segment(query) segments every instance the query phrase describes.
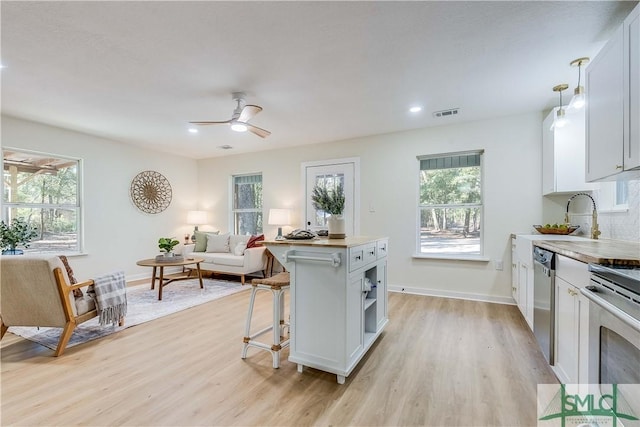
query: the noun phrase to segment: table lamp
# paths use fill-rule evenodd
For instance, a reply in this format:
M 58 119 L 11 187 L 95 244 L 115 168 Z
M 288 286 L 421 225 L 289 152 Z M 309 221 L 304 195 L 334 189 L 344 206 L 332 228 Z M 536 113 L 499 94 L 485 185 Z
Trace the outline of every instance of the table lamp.
M 278 233 L 275 240 L 286 240 L 282 235 L 282 228 L 281 226 L 290 224 L 290 209 L 270 209 L 269 212 L 268 225 L 278 225 Z
M 194 233 L 191 237 L 191 242 L 195 242 L 196 238 L 195 236 L 195 232 L 198 231 L 198 225 L 206 224 L 207 220 L 207 211 L 187 211 L 187 224 L 194 225 Z

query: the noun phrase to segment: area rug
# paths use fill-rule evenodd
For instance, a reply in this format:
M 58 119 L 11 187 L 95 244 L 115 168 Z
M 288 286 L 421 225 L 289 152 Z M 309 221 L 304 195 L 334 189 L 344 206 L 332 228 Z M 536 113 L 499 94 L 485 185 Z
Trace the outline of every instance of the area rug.
M 127 287 L 127 300 L 128 310 L 124 326 L 100 326 L 97 317 L 78 325 L 74 331 L 66 348 L 67 348 L 117 332 L 127 328 L 171 314 L 245 290 L 250 290 L 250 286 L 243 286 L 238 282 L 204 279 L 204 289 L 200 289 L 198 279 L 192 279 L 172 283 L 163 289 L 163 300 L 158 301 L 158 289 L 151 290 L 149 284 Z M 62 332 L 62 328 L 37 327 L 11 327 L 7 331 L 55 350 Z

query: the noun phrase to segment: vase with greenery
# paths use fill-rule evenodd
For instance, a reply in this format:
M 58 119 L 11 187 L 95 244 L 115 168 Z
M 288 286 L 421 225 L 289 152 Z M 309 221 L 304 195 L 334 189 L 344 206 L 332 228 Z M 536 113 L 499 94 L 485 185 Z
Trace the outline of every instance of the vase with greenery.
M 173 256 L 172 251 L 173 253 L 173 248 L 180 243 L 178 240 L 171 238 L 160 238 L 158 241 L 158 246 L 161 251 L 164 252 L 166 257 L 170 257 Z
M 14 218 L 8 226 L 4 221 L 0 221 L 0 245 L 2 248 L 2 255 L 13 254 L 23 254 L 23 250 L 16 249 L 20 244 L 26 248 L 29 248 L 29 242 L 37 236 L 37 229 L 31 226 L 28 222 L 21 218 Z
M 327 220 L 329 231 L 329 238 L 345 238 L 345 223 L 343 215 L 345 204 L 345 198 L 343 185 L 339 184 L 335 188 L 331 189 L 318 185 L 314 186 L 311 196 L 312 204 L 314 209 L 323 211 L 331 215 Z

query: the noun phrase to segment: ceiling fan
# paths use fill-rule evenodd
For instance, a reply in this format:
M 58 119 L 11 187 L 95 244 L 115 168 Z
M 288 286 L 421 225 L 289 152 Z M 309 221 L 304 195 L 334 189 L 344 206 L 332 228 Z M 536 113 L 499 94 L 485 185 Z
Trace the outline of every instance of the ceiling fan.
M 242 132 L 249 131 L 263 138 L 265 138 L 271 134 L 271 132 L 248 123 L 255 115 L 262 111 L 262 107 L 255 105 L 247 105 L 245 99 L 245 93 L 241 92 L 234 92 L 232 95 L 232 99 L 236 101 L 237 105 L 233 112 L 231 119 L 224 121 L 193 121 L 188 123 L 199 125 L 206 125 L 227 124 L 231 126 L 231 129 L 237 132 Z

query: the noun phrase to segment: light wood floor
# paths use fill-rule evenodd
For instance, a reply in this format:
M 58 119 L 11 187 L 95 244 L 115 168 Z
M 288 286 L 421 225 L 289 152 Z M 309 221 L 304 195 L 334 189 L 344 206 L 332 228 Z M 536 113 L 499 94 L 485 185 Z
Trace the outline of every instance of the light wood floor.
M 389 297 L 390 322 L 382 336 L 343 385 L 338 385 L 334 375 L 306 368 L 302 374 L 297 373 L 296 365 L 287 361 L 288 350 L 284 351 L 282 368 L 273 370 L 268 352 L 250 349 L 247 360 L 240 359 L 241 343 L 249 293 L 243 292 L 132 328 L 70 349 L 60 358 L 52 357 L 53 351 L 8 333 L 1 342 L 1 421 L 2 426 L 17 425 L 184 426 L 197 425 L 270 426 L 428 426 L 498 426 L 536 425 L 536 384 L 557 382 L 516 307 L 503 305 L 391 293 Z M 258 299 L 256 320 L 268 323 L 271 312 L 269 295 Z

